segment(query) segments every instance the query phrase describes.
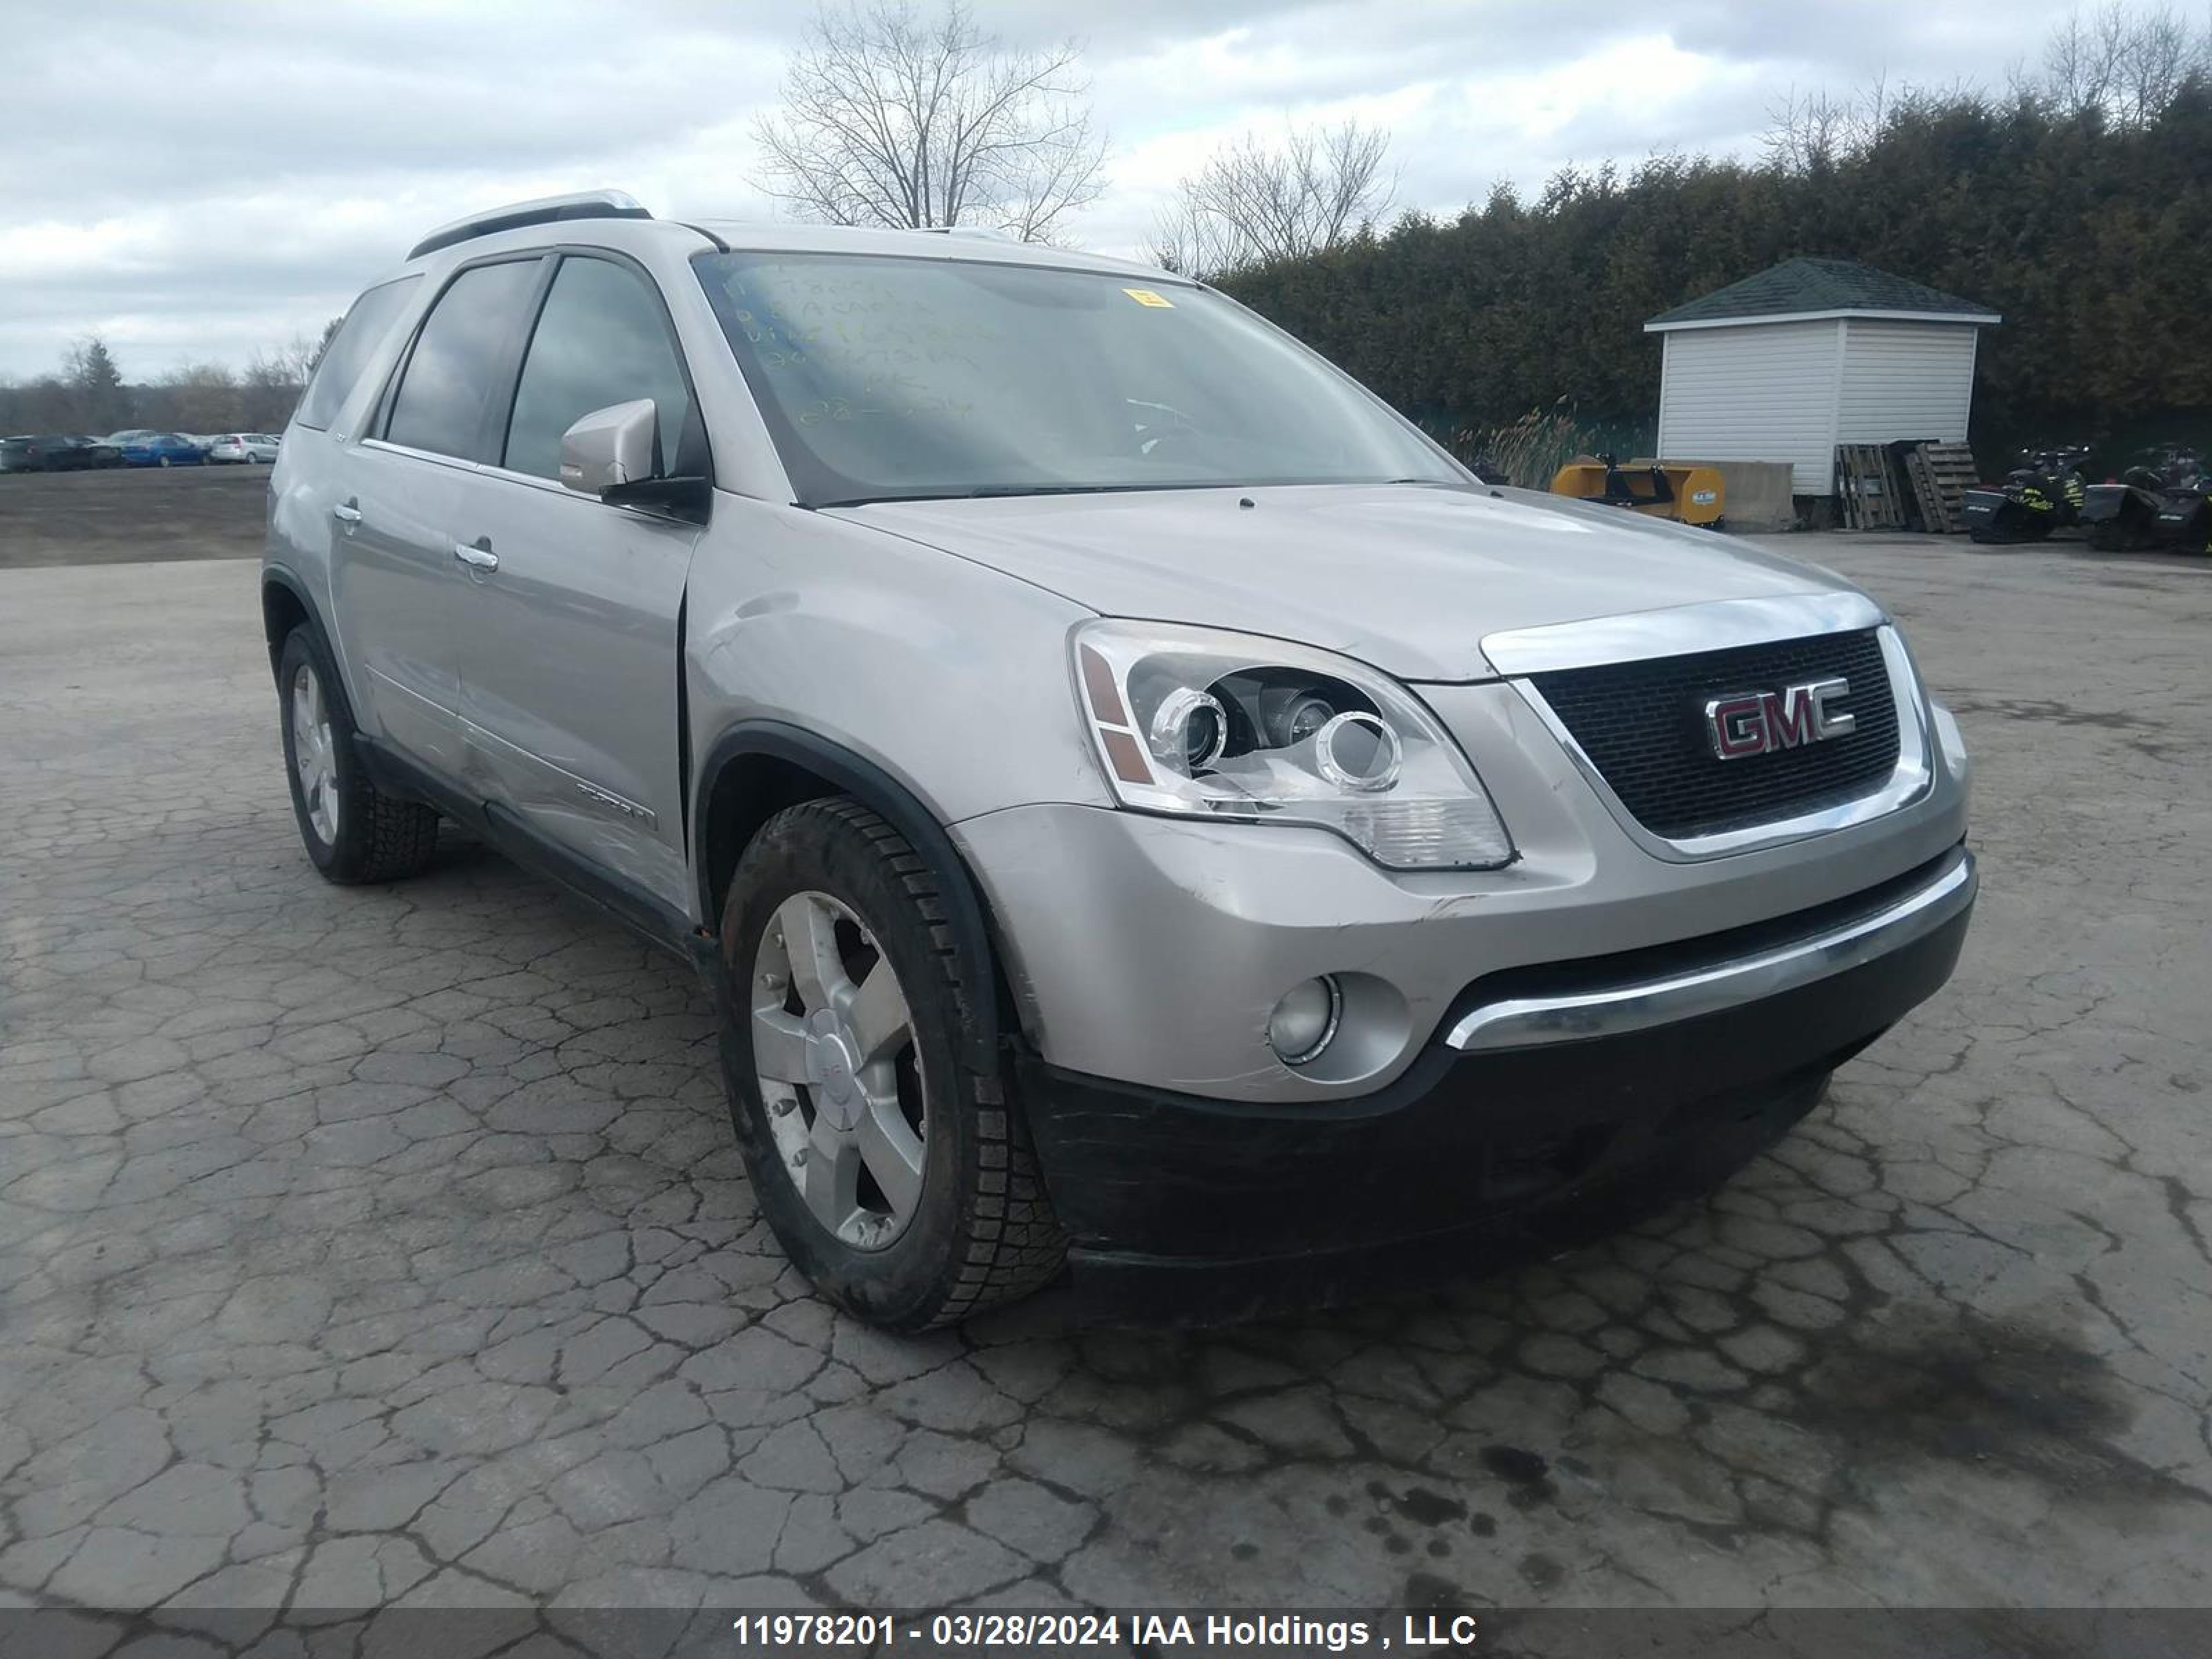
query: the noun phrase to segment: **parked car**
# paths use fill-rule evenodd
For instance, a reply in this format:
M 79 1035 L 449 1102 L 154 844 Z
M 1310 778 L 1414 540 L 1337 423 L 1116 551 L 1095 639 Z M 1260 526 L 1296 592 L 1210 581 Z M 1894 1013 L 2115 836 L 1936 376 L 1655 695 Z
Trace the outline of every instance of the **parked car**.
M 213 438 L 207 452 L 209 461 L 218 464 L 270 464 L 276 459 L 279 445 L 278 437 L 264 434 L 246 433 L 241 434 L 219 434 Z
M 1523 1249 L 1717 1183 L 1815 1105 L 1831 1073 L 1944 983 L 1977 896 L 1963 743 L 1881 605 L 1830 571 L 1601 504 L 1485 485 L 1376 398 L 1232 301 L 1164 270 L 964 234 L 660 222 L 617 195 L 525 204 L 441 228 L 358 298 L 324 356 L 274 466 L 262 606 L 295 816 L 307 858 L 331 881 L 386 883 L 427 869 L 450 817 L 697 965 L 722 1018 L 722 1073 L 759 1214 L 827 1297 L 898 1330 L 958 1321 L 1073 1267 L 1094 1298 L 1254 1308 Z
M 204 465 L 208 458 L 204 451 L 184 435 L 173 433 L 149 433 L 126 438 L 119 448 L 125 465 L 167 467 Z
M 77 435 L 52 434 L 23 435 L 0 440 L 0 471 L 54 471 L 88 470 L 119 464 L 119 453 L 111 446 Z

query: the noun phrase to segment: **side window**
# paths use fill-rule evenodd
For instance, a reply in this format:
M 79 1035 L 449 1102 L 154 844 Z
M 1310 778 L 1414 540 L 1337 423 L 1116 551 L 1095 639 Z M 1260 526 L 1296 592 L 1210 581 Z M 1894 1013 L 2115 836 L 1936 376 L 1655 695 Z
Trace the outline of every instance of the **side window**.
M 530 258 L 476 267 L 462 272 L 438 299 L 421 330 L 403 373 L 385 434 L 392 443 L 447 455 L 479 459 L 486 413 L 493 397 L 504 394 L 503 374 L 514 321 L 526 306 L 542 270 L 539 260 Z
M 299 425 L 317 429 L 327 428 L 377 351 L 389 336 L 422 280 L 416 274 L 373 288 L 360 295 L 320 356 L 295 417 Z
M 604 407 L 645 398 L 655 401 L 662 466 L 672 462 L 690 407 L 677 346 L 648 280 L 628 266 L 587 256 L 565 258 L 551 286 L 522 368 L 506 442 L 504 465 L 509 470 L 550 478 L 557 477 L 561 439 L 577 418 Z

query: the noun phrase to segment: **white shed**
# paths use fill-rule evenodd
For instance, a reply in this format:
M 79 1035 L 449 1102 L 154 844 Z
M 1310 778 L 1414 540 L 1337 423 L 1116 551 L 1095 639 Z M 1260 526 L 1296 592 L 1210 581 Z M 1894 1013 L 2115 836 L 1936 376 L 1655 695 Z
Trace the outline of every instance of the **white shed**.
M 1831 495 L 1836 444 L 1913 440 L 1964 442 L 1967 434 L 1978 330 L 2002 319 L 1986 307 L 1854 262 L 1801 257 L 1650 319 L 1644 330 L 1664 337 L 1656 454 L 1669 460 L 1788 462 L 1793 469 L 1793 494 Z

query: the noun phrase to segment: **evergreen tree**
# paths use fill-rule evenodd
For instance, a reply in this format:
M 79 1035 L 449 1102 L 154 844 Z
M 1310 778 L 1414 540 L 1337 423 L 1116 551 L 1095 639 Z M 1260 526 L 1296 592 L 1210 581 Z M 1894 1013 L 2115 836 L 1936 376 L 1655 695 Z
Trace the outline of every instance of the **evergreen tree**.
M 1650 433 L 1659 385 L 1660 343 L 1641 327 L 1653 315 L 1797 254 L 1851 258 L 1991 306 L 2004 319 L 1981 338 L 1972 435 L 1986 465 L 2029 441 L 2088 441 L 2106 471 L 2141 445 L 2171 437 L 2212 452 L 2212 305 L 2206 304 L 2203 250 L 2212 244 L 2212 89 L 2200 75 L 2186 80 L 2155 112 L 2124 120 L 2036 93 L 1893 94 L 1847 119 L 1828 106 L 1814 134 L 1783 135 L 1759 164 L 1662 155 L 1630 168 L 1565 169 L 1530 201 L 1504 187 L 1448 222 L 1408 214 L 1384 234 L 1223 276 L 1222 288 L 1328 355 L 1440 436 L 1570 403 L 1590 425 Z
M 103 434 L 126 426 L 131 414 L 131 402 L 114 360 L 104 341 L 96 335 L 88 337 L 70 349 L 65 362 L 65 378 L 74 394 L 76 424 L 92 434 Z

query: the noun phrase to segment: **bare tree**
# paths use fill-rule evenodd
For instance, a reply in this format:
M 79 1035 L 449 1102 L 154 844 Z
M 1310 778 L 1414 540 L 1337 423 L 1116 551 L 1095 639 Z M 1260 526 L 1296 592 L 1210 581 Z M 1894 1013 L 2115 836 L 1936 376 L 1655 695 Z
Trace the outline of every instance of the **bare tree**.
M 977 25 L 960 0 L 927 17 L 912 0 L 874 0 L 819 11 L 787 68 L 781 110 L 757 119 L 753 134 L 763 154 L 762 185 L 799 216 L 830 223 L 906 228 L 988 224 L 1030 242 L 1053 240 L 1065 216 L 1093 202 L 1103 188 L 1104 137 L 1094 129 L 1075 43 L 1039 50 L 1012 48 Z
M 288 422 L 305 388 L 307 369 L 314 347 L 302 337 L 295 336 L 289 344 L 273 350 L 256 350 L 239 378 L 240 421 L 247 429 L 276 433 Z
M 2041 77 L 2027 81 L 2019 89 L 2040 95 L 2064 113 L 2075 116 L 2092 107 L 2102 107 L 2118 68 L 2112 37 L 2118 24 L 2118 9 L 2108 8 L 2102 17 L 2086 23 L 2078 11 L 2069 13 L 2065 21 L 2053 29 L 2045 46 Z
M 1334 127 L 1292 126 L 1277 144 L 1251 134 L 1213 155 L 1198 173 L 1179 181 L 1173 204 L 1156 222 L 1152 251 L 1158 263 L 1184 273 L 1208 277 L 1249 264 L 1299 257 L 1338 246 L 1387 214 L 1396 195 L 1396 175 L 1385 173 L 1389 133 L 1349 119 Z
M 2086 16 L 2075 11 L 2054 30 L 2046 46 L 2040 76 L 2014 76 L 2015 88 L 2068 115 L 2079 116 L 2094 110 L 2118 124 L 2136 127 L 2158 118 L 2190 80 L 2212 76 L 2212 27 L 2194 27 L 2170 6 L 2135 9 L 2119 0 L 2111 0 Z
M 82 401 L 74 385 L 50 373 L 23 382 L 0 381 L 0 435 L 67 431 L 75 424 Z
M 2190 80 L 2205 76 L 2212 69 L 2212 30 L 2194 28 L 2169 7 L 2160 7 L 2131 15 L 2119 54 L 2119 118 L 2128 125 L 2141 125 L 2158 118 Z
M 1908 86 L 1900 98 L 1893 99 L 1885 76 L 1877 76 L 1863 93 L 1838 99 L 1824 88 L 1802 94 L 1794 86 L 1768 107 L 1770 126 L 1761 140 L 1769 166 L 1786 173 L 1802 175 L 1823 172 L 1874 142 L 1890 118 L 1893 102 L 1910 106 L 1918 95 Z
M 164 375 L 159 386 L 167 402 L 168 419 L 182 430 L 200 434 L 235 429 L 242 423 L 244 399 L 238 380 L 228 367 L 212 362 L 185 362 Z

